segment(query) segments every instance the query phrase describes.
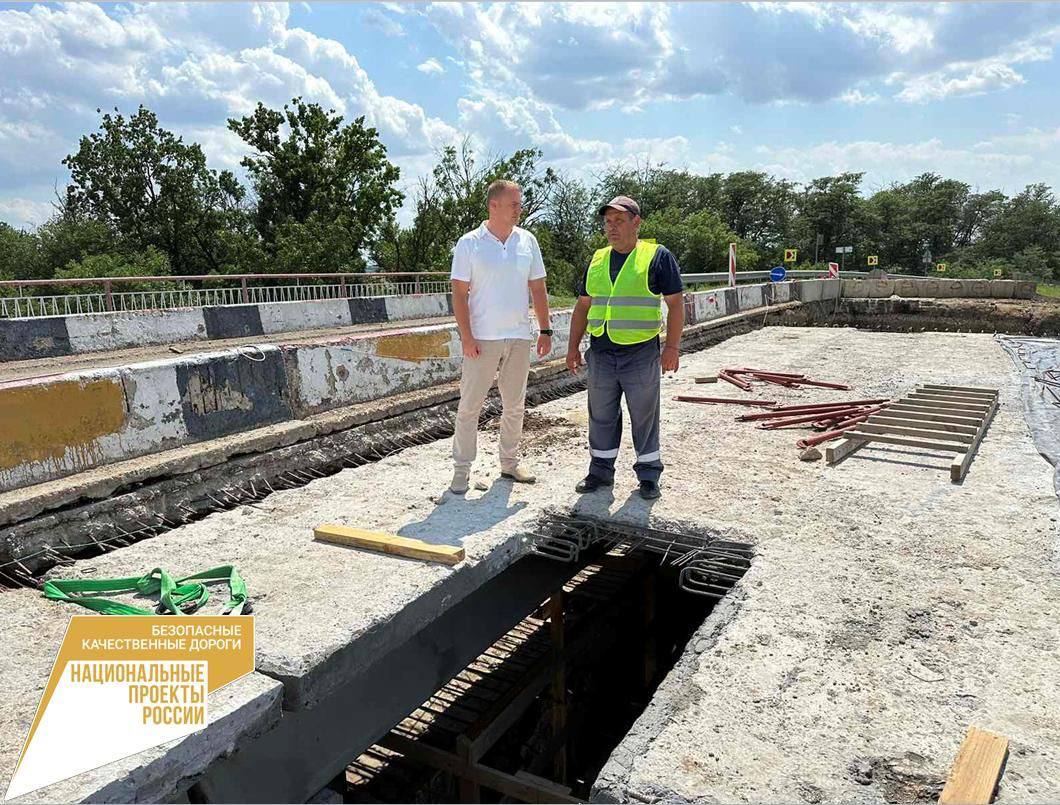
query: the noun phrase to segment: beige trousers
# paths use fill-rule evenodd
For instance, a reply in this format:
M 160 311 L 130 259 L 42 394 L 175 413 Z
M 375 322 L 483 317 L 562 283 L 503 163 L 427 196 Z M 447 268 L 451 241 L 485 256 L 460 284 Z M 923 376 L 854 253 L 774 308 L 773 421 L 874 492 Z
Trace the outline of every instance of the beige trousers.
M 502 471 L 510 471 L 519 465 L 518 449 L 522 430 L 528 374 L 530 363 L 530 340 L 526 339 L 479 340 L 480 354 L 476 359 L 464 358 L 462 366 L 460 398 L 455 424 L 453 447 L 453 460 L 456 467 L 470 467 L 476 458 L 478 421 L 483 403 L 496 377 L 503 408 L 500 425 L 499 459 Z

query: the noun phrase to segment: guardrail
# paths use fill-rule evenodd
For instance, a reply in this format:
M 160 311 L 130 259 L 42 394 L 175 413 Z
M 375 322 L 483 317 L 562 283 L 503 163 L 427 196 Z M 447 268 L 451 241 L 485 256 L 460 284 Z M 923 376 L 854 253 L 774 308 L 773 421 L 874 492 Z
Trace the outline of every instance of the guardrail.
M 682 279 L 686 285 L 713 283 L 727 283 L 729 276 L 728 272 L 711 272 L 709 273 L 700 273 L 682 274 Z M 828 278 L 826 272 L 818 270 L 788 270 L 785 279 L 821 279 Z M 770 278 L 770 270 L 755 270 L 753 271 L 736 271 L 736 282 L 766 279 Z M 856 271 L 840 271 L 840 277 L 865 277 L 870 272 Z M 888 274 L 887 277 L 897 276 Z
M 228 305 L 407 295 L 449 292 L 450 285 L 447 272 L 395 272 L 358 274 L 256 274 L 161 276 L 0 281 L 0 318 L 17 318 Z M 97 286 L 99 291 L 54 294 L 26 293 L 43 288 L 79 288 Z M 116 285 L 156 283 L 166 287 L 146 290 L 120 291 Z M 283 279 L 296 281 L 288 284 L 274 284 Z M 226 284 L 219 287 L 202 287 L 213 283 Z

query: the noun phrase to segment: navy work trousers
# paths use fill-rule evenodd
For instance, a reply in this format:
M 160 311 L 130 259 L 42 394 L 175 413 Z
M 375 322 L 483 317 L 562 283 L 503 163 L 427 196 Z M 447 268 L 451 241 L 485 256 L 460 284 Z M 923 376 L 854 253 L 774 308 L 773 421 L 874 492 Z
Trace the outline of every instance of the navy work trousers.
M 623 430 L 621 400 L 624 394 L 630 419 L 636 460 L 633 468 L 639 480 L 658 481 L 663 468 L 660 451 L 660 354 L 657 343 L 651 346 L 637 345 L 628 349 L 599 350 L 592 348 L 587 351 L 590 464 L 589 473 L 608 482 L 612 481 Z

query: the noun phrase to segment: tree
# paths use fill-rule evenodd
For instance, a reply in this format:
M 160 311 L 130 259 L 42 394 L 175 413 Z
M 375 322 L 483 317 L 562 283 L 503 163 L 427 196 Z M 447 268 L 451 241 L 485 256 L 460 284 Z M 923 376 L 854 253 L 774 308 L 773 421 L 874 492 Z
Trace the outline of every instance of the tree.
M 539 229 L 547 229 L 550 235 L 550 248 L 545 259 L 562 260 L 575 267 L 586 267 L 591 254 L 590 243 L 593 234 L 599 229 L 596 219 L 597 205 L 593 203 L 587 188 L 574 178 L 567 176 L 558 176 L 543 215 L 543 221 Z
M 49 277 L 40 258 L 39 242 L 33 233 L 15 229 L 6 223 L 0 221 L 0 280 L 40 279 Z
M 156 115 L 141 105 L 135 115 L 127 119 L 118 112 L 103 114 L 99 131 L 81 138 L 79 150 L 62 161 L 71 171 L 71 183 L 67 189 L 65 208 L 80 220 L 94 220 L 114 233 L 119 249 L 137 253 L 153 247 L 165 254 L 172 269 L 181 275 L 225 270 L 227 261 L 219 234 L 229 226 L 229 219 L 238 213 L 244 191 L 232 173 L 208 170 L 203 152 L 198 144 L 185 144 L 181 138 L 160 127 Z
M 359 271 L 365 267 L 365 254 L 377 241 L 404 197 L 396 187 L 400 170 L 389 161 L 376 129 L 365 126 L 363 116 L 348 124 L 333 110 L 326 111 L 319 105 L 296 98 L 280 112 L 259 104 L 251 115 L 227 123 L 255 152 L 241 161 L 251 178 L 257 199 L 254 222 L 276 271 L 317 273 Z
M 728 174 L 723 181 L 721 191 L 721 208 L 719 212 L 723 221 L 739 238 L 749 240 L 763 251 L 778 253 L 783 249 L 789 239 L 795 207 L 794 184 L 785 180 L 779 180 L 760 172 L 747 171 Z
M 596 177 L 597 184 L 593 192 L 594 203 L 601 204 L 618 195 L 625 195 L 637 200 L 644 217 L 668 208 L 676 208 L 686 213 L 704 210 L 720 211 L 723 178 L 718 173 L 707 176 L 696 175 L 686 170 L 668 169 L 664 163 L 653 163 L 647 161 L 630 167 L 620 163 L 611 165 Z
M 656 240 L 674 254 L 683 273 L 698 273 L 727 271 L 729 243 L 737 243 L 737 265 L 742 270 L 750 270 L 758 266 L 759 256 L 751 246 L 739 238 L 712 212 L 704 210 L 686 216 L 677 206 L 648 215 L 643 221 L 639 237 Z
M 856 225 L 863 201 L 858 192 L 863 173 L 843 173 L 837 176 L 816 178 L 805 186 L 797 201 L 798 217 L 793 233 L 796 240 L 795 245 L 805 259 L 814 253 L 817 235 L 821 236 L 820 257 L 832 255 L 836 246 L 852 245 L 856 234 Z
M 373 257 L 388 270 L 415 271 L 449 271 L 451 248 L 463 234 L 478 227 L 488 214 L 487 191 L 490 184 L 497 179 L 508 179 L 521 185 L 523 198 L 522 225 L 533 229 L 545 213 L 558 178 L 552 169 L 539 170 L 537 162 L 543 154 L 535 149 L 522 149 L 507 157 L 489 153 L 483 158 L 477 157 L 469 139 L 465 139 L 459 149 L 453 146 L 444 148 L 430 177 L 421 178 L 414 196 L 416 211 L 412 230 L 399 228 L 393 221 L 385 227 L 386 239 L 373 250 Z

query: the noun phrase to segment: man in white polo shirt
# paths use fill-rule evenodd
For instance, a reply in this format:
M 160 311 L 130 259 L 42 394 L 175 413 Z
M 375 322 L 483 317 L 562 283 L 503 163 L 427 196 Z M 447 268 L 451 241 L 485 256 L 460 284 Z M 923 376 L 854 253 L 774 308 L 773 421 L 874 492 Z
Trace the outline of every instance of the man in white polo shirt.
M 460 238 L 453 252 L 451 278 L 454 315 L 459 328 L 463 354 L 460 401 L 456 418 L 453 446 L 454 474 L 450 489 L 457 494 L 466 493 L 477 448 L 477 427 L 482 405 L 496 376 L 503 407 L 500 426 L 499 457 L 502 477 L 522 483 L 533 483 L 536 477 L 519 465 L 519 442 L 521 438 L 532 337 L 527 299 L 528 287 L 538 325 L 537 354 L 545 357 L 552 348 L 544 264 L 535 235 L 517 226 L 522 210 L 522 193 L 518 183 L 498 179 L 487 190 L 488 221 Z

